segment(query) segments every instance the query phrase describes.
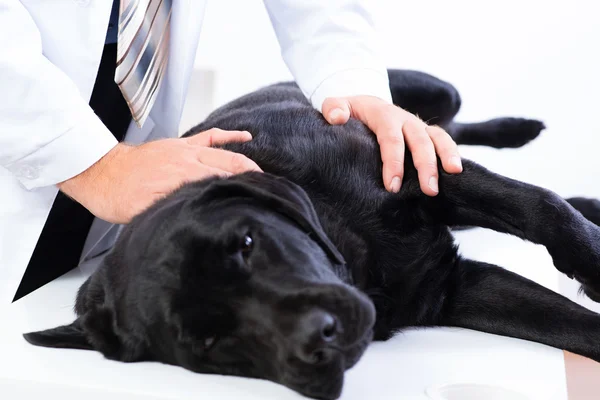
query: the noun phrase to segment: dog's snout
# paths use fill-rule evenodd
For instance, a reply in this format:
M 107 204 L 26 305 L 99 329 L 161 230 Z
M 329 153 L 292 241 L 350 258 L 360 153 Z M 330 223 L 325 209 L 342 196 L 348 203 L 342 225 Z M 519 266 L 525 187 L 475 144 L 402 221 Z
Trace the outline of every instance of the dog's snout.
M 322 310 L 313 310 L 305 315 L 300 321 L 297 328 L 299 335 L 299 339 L 296 345 L 298 346 L 296 353 L 303 361 L 310 363 L 320 363 L 324 361 L 328 358 L 329 351 L 328 347 L 336 341 L 339 327 L 336 318 L 330 314 Z

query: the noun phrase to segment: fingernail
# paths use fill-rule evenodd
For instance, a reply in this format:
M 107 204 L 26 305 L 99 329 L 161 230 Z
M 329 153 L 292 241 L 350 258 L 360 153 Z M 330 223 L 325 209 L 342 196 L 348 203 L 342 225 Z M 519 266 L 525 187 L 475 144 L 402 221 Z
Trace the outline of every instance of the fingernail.
M 336 108 L 332 110 L 329 115 L 332 122 L 337 122 L 343 115 L 343 110 L 340 109 L 340 108 Z
M 399 177 L 394 177 L 391 182 L 391 191 L 395 193 L 398 193 L 400 189 L 401 183 L 401 181 Z
M 450 159 L 450 164 L 458 168 L 462 169 L 462 162 L 460 157 L 456 156 L 452 156 Z
M 433 191 L 437 193 L 438 191 L 438 181 L 436 177 L 432 176 L 429 180 L 429 186 Z

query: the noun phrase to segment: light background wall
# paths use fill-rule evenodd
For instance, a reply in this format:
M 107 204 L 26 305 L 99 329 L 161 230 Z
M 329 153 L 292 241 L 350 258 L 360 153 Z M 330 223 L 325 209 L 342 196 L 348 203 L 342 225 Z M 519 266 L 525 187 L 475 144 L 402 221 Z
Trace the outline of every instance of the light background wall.
M 549 127 L 538 140 L 519 150 L 501 150 L 461 147 L 462 154 L 501 174 L 546 187 L 566 196 L 583 195 L 600 198 L 600 156 L 600 130 L 598 126 L 600 82 L 600 3 L 596 0 L 560 1 L 370 0 L 387 50 L 387 60 L 389 67 L 419 69 L 451 82 L 460 90 L 464 104 L 458 118 L 466 122 L 507 115 L 525 116 L 542 119 Z M 77 269 L 11 306 L 1 320 L 11 322 L 0 327 L 0 352 L 6 362 L 0 362 L 0 392 L 4 398 L 17 399 L 43 394 L 44 398 L 70 398 L 163 399 L 297 399 L 299 395 L 266 381 L 193 373 L 155 363 L 119 363 L 108 361 L 95 352 L 51 352 L 33 348 L 22 339 L 21 333 L 72 321 L 73 294 L 82 282 Z M 532 400 L 566 400 L 565 370 L 561 351 L 541 345 L 468 330 L 446 329 L 406 330 L 388 342 L 372 344 L 361 361 L 347 374 L 343 399 L 425 399 L 424 389 L 433 385 L 458 382 L 499 384 L 529 395 Z M 182 131 L 201 120 L 211 109 L 260 86 L 291 77 L 279 56 L 278 46 L 261 0 L 210 0 L 183 122 Z M 464 255 L 506 267 L 575 299 L 576 284 L 558 276 L 544 248 L 501 234 L 480 229 L 456 234 Z M 576 299 L 600 312 L 600 307 L 580 297 Z
M 373 0 L 373 13 L 387 50 L 385 55 L 389 67 L 422 70 L 454 84 L 462 94 L 463 106 L 457 118 L 463 121 L 473 121 L 502 116 L 519 116 L 542 119 L 548 127 L 536 141 L 521 149 L 501 151 L 475 147 L 461 147 L 462 154 L 501 174 L 551 189 L 564 196 L 583 195 L 600 198 L 600 128 L 596 120 L 600 114 L 600 3 L 593 0 L 561 1 L 527 1 Z M 242 94 L 276 81 L 292 79 L 279 54 L 279 47 L 262 2 L 258 0 L 211 0 L 208 5 L 188 100 L 182 124 L 182 131 L 202 119 L 210 110 Z M 465 255 L 503 265 L 575 299 L 577 286 L 556 274 L 545 249 L 493 232 L 478 230 L 457 234 Z M 584 298 L 577 299 L 594 308 Z

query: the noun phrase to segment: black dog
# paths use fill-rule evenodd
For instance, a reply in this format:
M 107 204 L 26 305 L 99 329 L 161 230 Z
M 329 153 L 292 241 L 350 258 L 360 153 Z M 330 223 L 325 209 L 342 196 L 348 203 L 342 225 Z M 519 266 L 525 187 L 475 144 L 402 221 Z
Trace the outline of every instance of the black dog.
M 534 341 L 600 360 L 600 316 L 537 284 L 499 267 L 460 258 L 450 228 L 475 225 L 514 235 L 547 247 L 558 270 L 580 281 L 587 296 L 600 301 L 600 228 L 590 221 L 599 221 L 600 206 L 590 199 L 573 199 L 571 204 L 550 191 L 499 176 L 466 159 L 462 174 L 446 175 L 440 165 L 440 194 L 430 198 L 421 192 L 409 152 L 406 157 L 404 182 L 400 194 L 387 193 L 382 183 L 382 165 L 376 138 L 364 125 L 354 120 L 343 126 L 330 126 L 309 104 L 295 84 L 285 82 L 255 92 L 223 106 L 185 136 L 216 127 L 229 130 L 247 130 L 255 136 L 251 142 L 223 146 L 251 157 L 266 173 L 248 173 L 226 178 L 213 178 L 189 184 L 144 211 L 129 224 L 101 266 L 81 287 L 76 302 L 77 321 L 70 325 L 24 335 L 29 342 L 42 346 L 98 350 L 108 358 L 123 361 L 157 361 L 178 365 L 197 372 L 245 376 L 272 380 L 313 398 L 334 399 L 341 394 L 344 372 L 357 362 L 372 339 L 385 340 L 406 326 L 455 326 Z M 505 118 L 474 124 L 453 123 L 461 98 L 452 86 L 426 74 L 411 71 L 389 70 L 394 103 L 449 131 L 458 143 L 517 148 L 537 136 L 544 127 L 539 121 Z

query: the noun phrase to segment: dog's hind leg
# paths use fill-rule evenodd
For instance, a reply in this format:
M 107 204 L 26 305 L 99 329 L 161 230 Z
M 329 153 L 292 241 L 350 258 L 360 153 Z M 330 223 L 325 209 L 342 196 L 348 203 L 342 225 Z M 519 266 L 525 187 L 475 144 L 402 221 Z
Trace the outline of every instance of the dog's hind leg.
M 553 291 L 523 277 L 494 265 L 467 260 L 462 260 L 457 263 L 453 276 L 449 278 L 449 287 L 444 307 L 439 316 L 438 325 L 467 328 L 479 331 L 537 342 L 585 356 L 600 362 L 600 316 Z
M 422 72 L 410 70 L 388 69 L 389 84 L 394 104 L 417 116 L 430 125 L 437 125 L 445 128 L 453 119 L 460 109 L 461 103 L 460 95 L 454 86 L 431 75 Z
M 448 174 L 440 170 L 440 193 L 430 199 L 423 195 L 424 203 L 432 215 L 441 222 L 449 226 L 478 226 L 510 234 L 546 247 L 552 257 L 557 269 L 582 283 L 584 291 L 592 300 L 600 301 L 600 227 L 591 222 L 565 200 L 551 191 L 492 173 L 483 167 L 467 160 L 463 160 L 463 173 L 455 175 Z M 402 189 L 416 192 L 415 177 Z M 417 174 L 412 169 L 409 174 Z
M 446 130 L 453 138 L 457 144 L 468 145 L 478 145 L 496 148 L 516 148 L 521 147 L 538 137 L 545 126 L 541 121 L 519 118 L 496 118 L 484 122 L 474 123 L 464 123 L 452 122 L 447 125 Z
M 431 75 L 419 71 L 395 69 L 388 69 L 389 84 L 394 104 L 416 115 L 430 125 L 437 125 L 445 129 L 452 137 L 457 144 L 490 146 L 496 148 L 516 148 L 524 145 L 538 136 L 545 127 L 541 121 L 518 118 L 500 118 L 478 123 L 459 123 L 453 121 L 461 106 L 461 98 L 456 88 L 452 85 Z

